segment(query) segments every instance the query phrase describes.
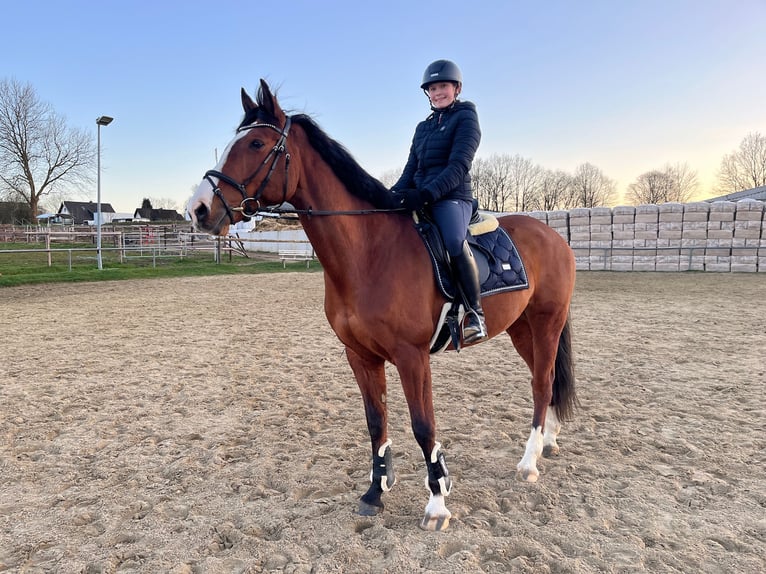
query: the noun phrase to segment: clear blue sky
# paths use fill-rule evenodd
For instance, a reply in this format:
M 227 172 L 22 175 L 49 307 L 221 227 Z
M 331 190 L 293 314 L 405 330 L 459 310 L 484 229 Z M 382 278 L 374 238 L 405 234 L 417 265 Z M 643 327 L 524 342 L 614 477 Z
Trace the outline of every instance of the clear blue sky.
M 111 115 L 116 121 L 102 130 L 102 201 L 111 203 L 117 212 L 133 212 L 143 197 L 168 198 L 182 204 L 231 138 L 241 116 L 239 88 L 254 92 L 261 76 L 277 88 L 284 107 L 313 115 L 327 133 L 344 144 L 374 176 L 403 167 L 415 124 L 428 114 L 427 100 L 418 87 L 423 70 L 433 59 L 448 58 L 458 63 L 464 73 L 464 97 L 477 103 L 483 132 L 479 156 L 519 154 L 546 168 L 572 171 L 583 162 L 592 163 L 617 182 L 620 194 L 641 173 L 682 161 L 698 172 L 705 198 L 724 155 L 735 150 L 748 132 L 766 132 L 766 77 L 764 73 L 766 0 L 656 0 L 438 1 L 389 0 L 385 2 L 284 0 L 216 1 L 27 1 L 5 3 L 0 10 L 4 30 L 0 38 L 0 77 L 28 83 L 74 127 L 96 130 L 95 118 Z M 74 199 L 96 199 L 95 185 L 91 193 Z

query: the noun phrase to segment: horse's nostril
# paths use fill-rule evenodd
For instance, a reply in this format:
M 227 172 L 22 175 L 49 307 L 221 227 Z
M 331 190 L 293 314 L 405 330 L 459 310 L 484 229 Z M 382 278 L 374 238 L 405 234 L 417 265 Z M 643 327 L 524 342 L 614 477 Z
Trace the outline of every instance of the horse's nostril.
M 203 221 L 208 214 L 208 210 L 205 204 L 201 203 L 194 209 L 194 213 L 196 217 L 197 221 Z

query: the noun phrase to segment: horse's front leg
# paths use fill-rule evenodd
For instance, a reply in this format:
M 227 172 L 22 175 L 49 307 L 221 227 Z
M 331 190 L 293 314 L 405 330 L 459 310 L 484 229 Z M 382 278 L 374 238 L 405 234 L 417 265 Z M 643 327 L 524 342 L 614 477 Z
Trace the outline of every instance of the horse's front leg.
M 364 358 L 348 347 L 346 349 L 347 357 L 361 392 L 364 404 L 368 429 L 370 435 L 372 448 L 372 466 L 370 487 L 360 500 L 358 511 L 360 515 L 373 516 L 383 511 L 382 494 L 393 487 L 395 480 L 390 446 L 391 442 L 387 437 L 386 383 L 384 361 L 376 358 Z
M 452 481 L 448 471 L 440 443 L 435 441 L 435 420 L 433 406 L 430 362 L 427 350 L 419 351 L 412 350 L 396 357 L 396 364 L 408 404 L 413 432 L 416 439 L 423 452 L 427 469 L 426 486 L 429 491 L 429 501 L 425 509 L 425 515 L 420 525 L 424 530 L 439 531 L 447 529 L 451 515 L 445 504 L 445 497 L 450 493 Z

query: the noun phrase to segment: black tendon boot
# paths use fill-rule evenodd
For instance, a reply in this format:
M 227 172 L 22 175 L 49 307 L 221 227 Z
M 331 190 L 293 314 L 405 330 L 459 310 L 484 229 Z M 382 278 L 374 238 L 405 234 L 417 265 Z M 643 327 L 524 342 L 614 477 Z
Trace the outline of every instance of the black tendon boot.
M 452 266 L 459 282 L 467 305 L 466 316 L 463 327 L 463 339 L 465 345 L 481 341 L 487 337 L 487 331 L 481 301 L 478 269 L 473 255 L 467 242 L 464 242 L 462 251 L 459 255 L 452 257 Z

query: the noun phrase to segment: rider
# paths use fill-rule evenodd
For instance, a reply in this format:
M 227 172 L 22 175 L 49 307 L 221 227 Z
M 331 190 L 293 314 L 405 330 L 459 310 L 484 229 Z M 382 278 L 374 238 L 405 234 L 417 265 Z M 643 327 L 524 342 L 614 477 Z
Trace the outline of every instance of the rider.
M 430 102 L 432 113 L 417 125 L 403 173 L 392 189 L 394 206 L 415 210 L 428 206 L 449 254 L 453 271 L 457 278 L 467 306 L 467 316 L 463 329 L 463 339 L 466 344 L 479 341 L 487 337 L 487 333 L 481 299 L 477 265 L 466 240 L 467 228 L 471 217 L 473 197 L 470 174 L 473 159 L 480 142 L 481 134 L 475 105 L 471 102 L 457 100 L 462 88 L 462 74 L 457 65 L 450 60 L 436 60 L 425 69 L 421 85 Z

